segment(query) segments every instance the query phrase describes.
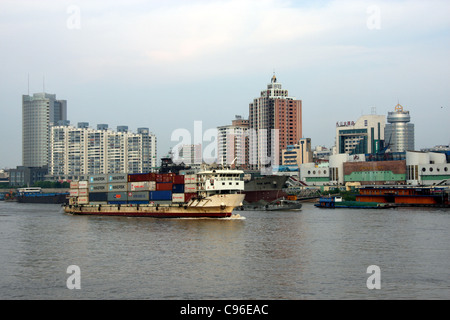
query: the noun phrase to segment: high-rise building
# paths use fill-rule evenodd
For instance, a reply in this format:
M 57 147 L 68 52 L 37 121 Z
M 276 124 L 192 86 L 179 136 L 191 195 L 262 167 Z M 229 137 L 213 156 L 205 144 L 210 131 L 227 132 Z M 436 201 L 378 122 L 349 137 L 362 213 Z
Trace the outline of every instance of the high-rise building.
M 115 131 L 108 129 L 108 125 L 104 124 L 98 125 L 96 129 L 89 128 L 88 123 L 82 122 L 77 127 L 66 125 L 52 126 L 50 137 L 51 144 L 50 153 L 49 175 L 54 179 L 63 180 L 71 180 L 82 175 L 89 175 L 113 173 L 133 173 L 150 172 L 156 165 L 156 136 L 150 133 L 148 128 L 138 128 L 137 133 L 129 132 L 127 126 L 121 126 Z
M 249 105 L 249 113 L 250 163 L 252 169 L 261 169 L 267 167 L 278 166 L 281 162 L 282 150 L 287 148 L 287 146 L 296 144 L 302 136 L 302 101 L 289 96 L 288 90 L 282 88 L 282 84 L 278 82 L 275 74 L 268 85 L 266 90 L 261 91 L 260 97 L 256 98 Z
M 50 127 L 57 124 L 60 121 L 67 120 L 67 100 L 57 100 L 55 94 L 40 93 L 36 93 L 32 96 L 28 95 L 22 95 L 22 164 L 26 167 L 40 167 L 48 165 L 49 155 L 49 137 Z
M 386 144 L 387 148 L 389 148 L 391 152 L 397 152 L 414 151 L 414 124 L 410 123 L 410 116 L 409 111 L 405 111 L 401 105 L 397 104 L 394 112 L 388 112 L 388 116 L 387 119 L 388 123 L 385 128 L 385 136 Z
M 384 138 L 385 116 L 372 114 L 370 115 L 362 115 L 356 122 L 352 121 L 336 122 L 336 152 L 339 154 L 360 154 L 375 153 L 381 151 L 383 148 Z
M 244 169 L 248 167 L 249 160 L 248 143 L 249 145 L 248 132 L 249 122 L 240 116 L 236 116 L 235 120 L 233 120 L 231 125 L 222 126 L 218 127 L 218 135 L 217 139 L 218 145 L 218 156 L 217 163 L 224 165 L 233 165 Z
M 303 138 L 298 141 L 298 143 L 294 145 L 290 145 L 285 149 L 283 149 L 282 156 L 283 154 L 282 161 L 282 165 L 289 166 L 299 166 L 305 163 L 313 162 L 313 154 L 311 146 L 311 138 Z

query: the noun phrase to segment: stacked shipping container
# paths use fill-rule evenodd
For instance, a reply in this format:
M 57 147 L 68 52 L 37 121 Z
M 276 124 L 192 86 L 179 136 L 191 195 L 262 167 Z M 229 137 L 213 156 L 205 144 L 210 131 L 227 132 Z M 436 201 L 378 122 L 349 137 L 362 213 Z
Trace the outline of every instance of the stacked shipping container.
M 90 176 L 88 181 L 75 181 L 71 183 L 70 197 L 72 203 L 96 205 L 109 204 L 158 204 L 187 203 L 197 195 L 197 182 L 196 175 L 176 175 L 172 173 L 163 174 L 149 173 L 143 173 L 141 174 L 114 174 Z

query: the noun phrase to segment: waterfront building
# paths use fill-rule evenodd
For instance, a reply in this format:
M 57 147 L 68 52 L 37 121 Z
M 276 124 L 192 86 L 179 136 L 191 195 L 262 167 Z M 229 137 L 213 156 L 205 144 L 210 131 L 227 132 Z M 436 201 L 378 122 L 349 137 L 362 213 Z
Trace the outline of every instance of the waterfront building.
M 288 90 L 282 88 L 282 84 L 278 82 L 275 74 L 271 80 L 266 89 L 261 91 L 260 96 L 256 98 L 249 105 L 249 158 L 251 168 L 257 170 L 268 168 L 281 164 L 282 150 L 287 148 L 288 145 L 293 145 L 299 141 L 302 137 L 302 101 L 288 95 Z
M 431 152 L 411 151 L 407 151 L 406 154 L 407 155 L 406 160 L 407 183 L 413 185 L 449 185 L 450 177 L 450 165 L 448 161 L 446 153 L 442 152 Z
M 381 115 L 362 115 L 356 122 L 352 121 L 336 122 L 336 152 L 339 154 L 363 154 L 380 152 L 384 148 L 385 126 L 386 117 Z
M 300 164 L 312 162 L 313 160 L 313 155 L 311 145 L 311 138 L 303 138 L 298 141 L 298 143 L 294 145 L 290 145 L 285 149 L 282 150 L 282 165 L 291 166 L 299 166 Z
M 47 166 L 49 161 L 49 137 L 50 127 L 56 124 L 60 121 L 67 120 L 67 100 L 57 100 L 55 94 L 41 93 L 36 93 L 31 96 L 27 95 L 22 95 L 22 165 L 25 167 L 40 167 Z
M 395 111 L 391 112 L 388 112 L 388 116 L 387 119 L 388 123 L 385 127 L 385 140 L 386 145 L 390 150 L 392 152 L 397 152 L 414 151 L 414 124 L 410 123 L 410 116 L 409 111 L 404 110 L 400 104 L 395 105 Z
M 244 119 L 240 116 L 236 116 L 235 120 L 233 120 L 231 125 L 221 126 L 217 128 L 218 136 L 217 141 L 218 145 L 217 149 L 218 153 L 217 163 L 223 165 L 232 165 L 244 169 L 248 168 L 249 158 L 249 149 L 248 151 L 249 140 L 248 135 L 249 121 Z
M 18 166 L 14 169 L 9 169 L 9 184 L 12 186 L 29 186 L 27 187 L 33 186 L 36 182 L 45 180 L 45 176 L 48 171 L 47 166 L 37 167 L 32 167 Z
M 66 125 L 53 126 L 51 129 L 50 142 L 51 140 L 49 175 L 53 180 L 71 180 L 84 175 L 90 175 L 116 173 L 133 173 L 150 172 L 156 165 L 156 137 L 150 133 L 148 128 L 138 128 L 137 134 L 130 132 L 126 126 L 119 126 L 116 131 L 109 129 L 107 124 L 98 124 L 97 129 L 89 128 L 88 123 L 78 123 L 77 127 Z

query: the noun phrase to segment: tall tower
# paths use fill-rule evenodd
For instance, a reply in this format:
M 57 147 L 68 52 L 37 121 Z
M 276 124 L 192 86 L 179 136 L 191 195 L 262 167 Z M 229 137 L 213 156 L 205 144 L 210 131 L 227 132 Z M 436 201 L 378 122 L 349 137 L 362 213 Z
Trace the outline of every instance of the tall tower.
M 32 96 L 26 95 L 22 95 L 22 164 L 26 167 L 39 167 L 48 165 L 49 155 L 49 137 L 50 127 L 57 124 L 58 121 L 67 120 L 67 100 L 57 100 L 55 94 L 40 93 L 36 93 Z
M 274 74 L 271 81 L 267 86 L 266 90 L 261 91 L 260 97 L 256 98 L 249 105 L 250 166 L 254 169 L 260 169 L 281 164 L 282 150 L 287 148 L 287 146 L 296 144 L 302 138 L 302 101 L 288 95 L 288 90 L 282 88 Z
M 385 143 L 388 148 L 393 152 L 414 151 L 414 124 L 410 123 L 410 116 L 409 111 L 405 111 L 401 105 L 397 104 L 394 112 L 388 112 L 387 123 L 385 129 Z

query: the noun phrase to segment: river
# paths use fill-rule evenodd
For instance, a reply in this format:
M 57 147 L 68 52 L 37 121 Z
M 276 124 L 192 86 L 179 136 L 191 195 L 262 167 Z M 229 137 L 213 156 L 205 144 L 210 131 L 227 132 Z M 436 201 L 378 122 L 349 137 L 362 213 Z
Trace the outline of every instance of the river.
M 405 208 L 389 209 L 320 209 L 307 202 L 299 212 L 236 211 L 242 217 L 234 219 L 163 219 L 86 216 L 74 216 L 63 213 L 59 205 L 27 204 L 0 201 L 0 298 L 4 300 L 67 299 L 111 299 L 190 300 L 219 299 L 244 300 L 399 299 L 450 299 L 450 209 Z M 379 288 L 370 288 L 369 283 L 378 284 Z M 76 266 L 76 272 L 68 266 Z

